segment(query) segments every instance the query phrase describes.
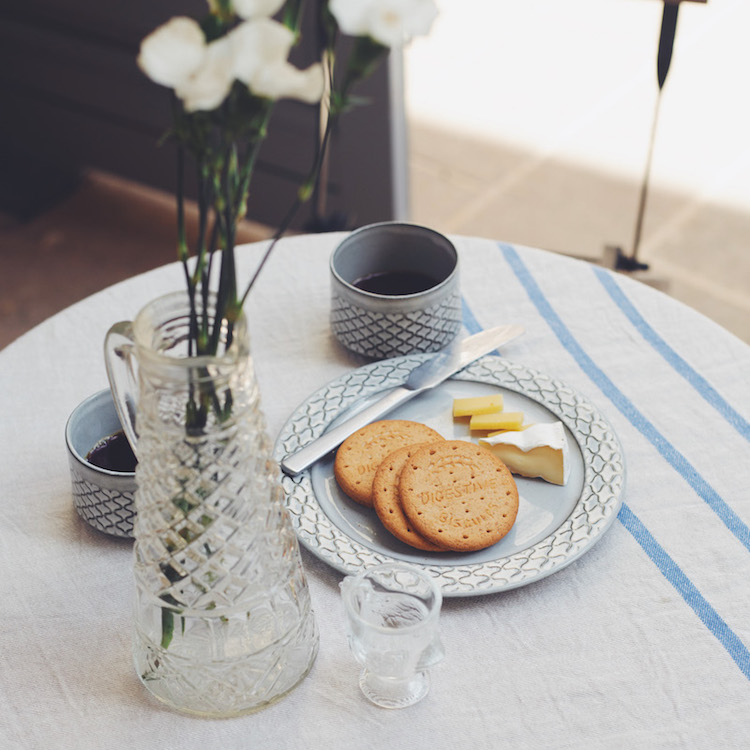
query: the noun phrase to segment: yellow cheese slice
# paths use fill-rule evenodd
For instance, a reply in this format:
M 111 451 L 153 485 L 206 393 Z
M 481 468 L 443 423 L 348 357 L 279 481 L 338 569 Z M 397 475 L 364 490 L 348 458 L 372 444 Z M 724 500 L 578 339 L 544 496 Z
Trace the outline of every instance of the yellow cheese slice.
M 569 451 L 564 428 L 561 422 L 549 424 L 535 424 L 522 431 L 508 432 L 480 439 L 479 443 L 490 450 L 507 465 L 512 473 L 531 478 L 539 477 L 553 484 L 565 485 L 569 477 L 570 467 Z
M 503 398 L 502 393 L 478 397 L 456 398 L 453 402 L 453 414 L 454 418 L 490 413 L 501 412 L 503 408 Z
M 498 412 L 487 414 L 477 414 L 472 416 L 470 420 L 470 430 L 518 430 L 522 425 L 524 420 L 524 416 L 523 412 Z

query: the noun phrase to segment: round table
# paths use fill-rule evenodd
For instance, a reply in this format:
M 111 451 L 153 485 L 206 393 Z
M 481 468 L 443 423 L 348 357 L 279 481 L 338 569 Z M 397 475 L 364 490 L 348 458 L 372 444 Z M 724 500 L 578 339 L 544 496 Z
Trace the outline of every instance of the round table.
M 389 748 L 660 748 L 747 747 L 750 736 L 750 347 L 701 315 L 655 290 L 581 261 L 485 239 L 454 237 L 459 252 L 466 333 L 512 321 L 523 323 L 527 332 L 502 350 L 503 357 L 561 379 L 605 415 L 623 444 L 628 482 L 617 518 L 599 543 L 563 570 L 527 586 L 490 595 L 445 599 L 440 620 L 446 659 L 432 670 L 432 690 L 424 702 L 403 711 L 385 711 L 368 703 L 357 689 L 358 667 L 348 650 L 338 585 L 343 575 L 306 550 L 302 552 L 321 636 L 319 656 L 309 676 L 284 701 L 246 717 L 214 722 L 171 712 L 152 699 L 137 680 L 130 657 L 131 543 L 97 533 L 80 520 L 73 508 L 63 433 L 66 417 L 82 399 L 107 385 L 101 345 L 111 323 L 130 318 L 151 298 L 182 287 L 181 267 L 173 264 L 117 284 L 57 314 L 0 352 L 1 451 L 0 594 L 0 745 L 5 748 Z M 270 437 L 274 439 L 296 406 L 325 384 L 364 363 L 342 349 L 330 334 L 328 260 L 342 233 L 288 238 L 278 245 L 247 302 L 252 348 Z M 239 278 L 248 278 L 264 250 L 263 242 L 238 249 Z

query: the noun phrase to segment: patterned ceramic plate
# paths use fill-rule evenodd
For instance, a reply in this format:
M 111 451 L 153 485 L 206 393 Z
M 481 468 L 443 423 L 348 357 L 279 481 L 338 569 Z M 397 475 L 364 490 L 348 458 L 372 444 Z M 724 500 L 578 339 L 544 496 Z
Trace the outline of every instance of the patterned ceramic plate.
M 619 441 L 607 421 L 590 403 L 564 384 L 538 372 L 496 356 L 486 356 L 447 381 L 392 412 L 388 417 L 423 421 L 447 438 L 470 438 L 466 424 L 452 421 L 452 398 L 503 392 L 506 411 L 524 411 L 527 422 L 562 421 L 565 426 L 571 455 L 571 477 L 563 488 L 537 479 L 516 478 L 520 497 L 518 517 L 512 531 L 494 546 L 472 553 L 427 553 L 410 548 L 390 535 L 381 525 L 374 511 L 355 504 L 340 491 L 333 476 L 333 453 L 296 477 L 282 479 L 292 523 L 300 542 L 315 555 L 342 573 L 350 574 L 382 562 L 395 559 L 422 567 L 438 578 L 445 596 L 465 596 L 487 594 L 523 586 L 558 571 L 588 551 L 613 523 L 621 504 L 624 485 L 624 460 Z M 279 435 L 274 452 L 277 460 L 299 450 L 340 420 L 349 407 L 367 406 L 384 390 L 404 383 L 410 371 L 424 360 L 423 354 L 376 362 L 343 375 L 312 395 L 293 413 Z

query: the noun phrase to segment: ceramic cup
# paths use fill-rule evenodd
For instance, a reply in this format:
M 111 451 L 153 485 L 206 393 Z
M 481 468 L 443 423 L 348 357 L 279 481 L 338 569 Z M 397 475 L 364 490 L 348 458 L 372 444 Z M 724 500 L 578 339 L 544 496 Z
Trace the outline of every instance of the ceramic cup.
M 446 237 L 431 229 L 413 224 L 386 222 L 366 226 L 352 232 L 335 249 L 330 259 L 331 282 L 331 328 L 337 339 L 349 350 L 373 359 L 380 359 L 422 352 L 435 352 L 449 345 L 461 330 L 462 315 L 458 276 L 458 257 L 454 246 Z
M 89 462 L 86 457 L 90 450 L 103 439 L 121 430 L 110 389 L 105 389 L 84 400 L 71 414 L 66 425 L 65 433 L 71 476 L 74 506 L 80 517 L 95 529 L 114 536 L 123 537 L 132 537 L 135 517 L 134 495 L 135 491 L 135 472 L 115 471 L 101 468 Z

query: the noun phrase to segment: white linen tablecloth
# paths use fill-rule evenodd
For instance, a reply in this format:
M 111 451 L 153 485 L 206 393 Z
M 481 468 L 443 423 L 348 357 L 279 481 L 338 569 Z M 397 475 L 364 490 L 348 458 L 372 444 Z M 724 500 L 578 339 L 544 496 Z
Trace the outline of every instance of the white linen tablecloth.
M 406 748 L 430 750 L 465 748 L 747 748 L 750 736 L 750 348 L 714 323 L 654 290 L 576 260 L 483 239 L 457 237 L 467 333 L 507 322 L 523 322 L 527 333 L 503 349 L 502 356 L 557 377 L 585 396 L 609 419 L 623 444 L 628 483 L 618 519 L 600 542 L 569 567 L 537 583 L 504 593 L 444 601 L 440 624 L 447 658 L 432 670 L 432 690 L 424 702 L 403 711 L 388 711 L 371 706 L 358 691 L 358 667 L 347 649 L 338 585 L 342 575 L 302 550 L 322 641 L 313 671 L 293 693 L 274 706 L 243 718 L 214 721 L 182 716 L 159 705 L 139 684 L 130 657 L 131 544 L 94 532 L 73 510 L 63 431 L 68 414 L 85 397 L 107 385 L 102 353 L 104 333 L 115 320 L 132 319 L 144 302 L 183 285 L 177 264 L 125 281 L 61 312 L 0 352 L 0 748 L 289 748 Z M 270 436 L 274 438 L 294 408 L 317 388 L 361 363 L 338 346 L 329 331 L 328 257 L 342 234 L 290 238 L 279 243 L 247 304 L 255 362 Z M 259 243 L 239 251 L 240 278 L 248 278 L 264 247 Z

